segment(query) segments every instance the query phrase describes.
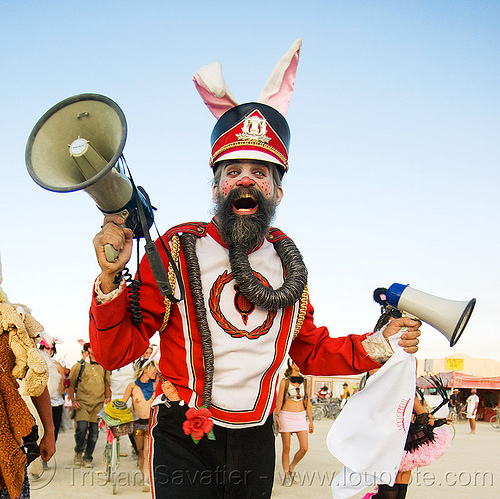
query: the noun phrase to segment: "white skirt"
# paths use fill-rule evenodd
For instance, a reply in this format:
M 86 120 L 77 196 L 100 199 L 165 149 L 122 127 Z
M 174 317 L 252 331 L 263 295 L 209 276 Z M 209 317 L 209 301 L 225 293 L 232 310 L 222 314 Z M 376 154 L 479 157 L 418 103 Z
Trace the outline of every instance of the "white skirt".
M 280 411 L 279 415 L 280 427 L 280 432 L 293 433 L 300 431 L 307 431 L 308 429 L 307 415 L 305 410 L 300 412 Z

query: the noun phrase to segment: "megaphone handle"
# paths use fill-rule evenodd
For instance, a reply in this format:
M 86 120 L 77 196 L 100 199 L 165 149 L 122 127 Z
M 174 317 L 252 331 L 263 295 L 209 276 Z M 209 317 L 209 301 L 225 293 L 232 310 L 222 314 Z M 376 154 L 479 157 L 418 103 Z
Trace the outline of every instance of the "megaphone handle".
M 104 247 L 106 259 L 108 262 L 113 263 L 117 260 L 119 253 L 111 244 L 106 244 Z
M 115 247 L 110 244 L 105 244 L 104 248 L 105 252 L 106 259 L 109 263 L 113 263 L 118 259 L 119 251 L 114 248 Z M 128 211 L 123 209 L 120 215 L 126 221 L 129 215 Z M 126 227 L 126 223 L 122 224 L 115 224 L 122 228 Z M 111 222 L 114 223 L 116 222 Z
M 414 320 L 420 321 L 420 319 L 416 316 L 409 313 L 405 311 L 402 311 L 402 315 L 403 317 L 407 317 Z

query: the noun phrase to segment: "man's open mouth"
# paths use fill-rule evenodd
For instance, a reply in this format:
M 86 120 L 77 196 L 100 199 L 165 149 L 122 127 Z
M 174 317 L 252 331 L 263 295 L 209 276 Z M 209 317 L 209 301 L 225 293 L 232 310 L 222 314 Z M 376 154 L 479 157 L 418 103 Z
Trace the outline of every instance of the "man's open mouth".
M 258 203 L 256 199 L 252 196 L 248 194 L 246 194 L 234 200 L 232 204 L 233 210 L 235 213 L 244 215 L 253 214 L 258 210 Z

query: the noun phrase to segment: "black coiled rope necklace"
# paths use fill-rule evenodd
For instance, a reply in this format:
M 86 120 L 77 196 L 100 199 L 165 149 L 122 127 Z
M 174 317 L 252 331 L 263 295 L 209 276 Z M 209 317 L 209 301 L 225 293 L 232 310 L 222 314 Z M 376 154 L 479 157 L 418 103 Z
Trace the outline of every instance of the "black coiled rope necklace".
M 285 237 L 272 243 L 282 262 L 285 272 L 284 282 L 282 286 L 275 290 L 262 284 L 255 275 L 249 263 L 247 250 L 234 246 L 229 247 L 229 259 L 234 278 L 239 287 L 241 293 L 247 297 L 251 302 L 268 310 L 277 310 L 291 306 L 300 299 L 307 283 L 307 269 L 299 251 L 291 239 Z M 202 406 L 210 408 L 214 369 L 214 357 L 213 353 L 211 335 L 207 319 L 207 311 L 204 302 L 200 268 L 196 252 L 196 244 L 197 236 L 185 232 L 180 238 L 182 248 L 186 261 L 189 285 L 193 299 L 197 324 L 201 339 L 205 373 L 202 401 Z

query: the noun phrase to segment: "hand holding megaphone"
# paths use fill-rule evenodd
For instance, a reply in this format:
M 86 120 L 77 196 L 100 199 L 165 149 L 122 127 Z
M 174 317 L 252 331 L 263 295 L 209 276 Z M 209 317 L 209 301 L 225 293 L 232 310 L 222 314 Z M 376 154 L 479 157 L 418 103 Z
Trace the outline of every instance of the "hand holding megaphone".
M 392 336 L 402 332 L 400 340 L 398 341 L 398 345 L 404 349 L 408 353 L 415 354 L 418 350 L 418 345 L 419 341 L 418 338 L 421 334 L 419 329 L 422 324 L 419 319 L 408 317 L 402 317 L 400 318 L 394 318 L 389 321 L 383 332 L 383 336 L 387 339 Z
M 100 277 L 101 285 L 101 289 L 103 293 L 108 293 L 116 289 L 118 285 L 115 281 L 115 277 L 121 274 L 131 257 L 133 245 L 134 234 L 132 230 L 124 226 L 124 219 L 118 215 L 107 215 L 104 220 L 103 226 L 100 232 L 94 237 L 93 242 L 97 260 L 102 272 Z M 114 253 L 110 255 L 110 249 Z

